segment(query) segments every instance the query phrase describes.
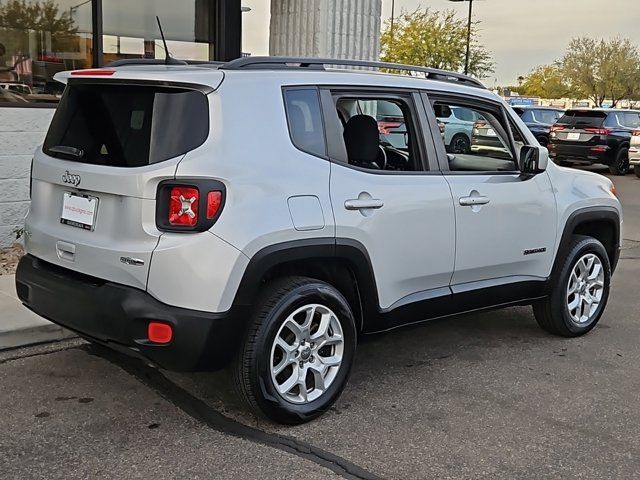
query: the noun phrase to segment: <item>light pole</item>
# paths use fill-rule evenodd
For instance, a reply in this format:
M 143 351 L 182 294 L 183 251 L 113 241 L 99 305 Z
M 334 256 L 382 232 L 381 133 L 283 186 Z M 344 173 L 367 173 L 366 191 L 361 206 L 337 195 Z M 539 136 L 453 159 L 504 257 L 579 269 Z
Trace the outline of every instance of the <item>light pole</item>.
M 469 3 L 468 17 L 467 34 L 466 52 L 465 61 L 465 66 L 464 73 L 468 75 L 470 56 L 471 29 L 472 27 L 472 14 L 473 0 L 448 0 L 454 2 L 461 2 L 468 1 Z

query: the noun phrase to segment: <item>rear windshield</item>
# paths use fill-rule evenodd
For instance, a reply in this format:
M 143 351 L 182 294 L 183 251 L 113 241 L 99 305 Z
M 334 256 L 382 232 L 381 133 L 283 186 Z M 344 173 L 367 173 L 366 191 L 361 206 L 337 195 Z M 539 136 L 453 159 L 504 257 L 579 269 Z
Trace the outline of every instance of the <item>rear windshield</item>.
M 540 109 L 531 111 L 533 120 L 539 123 L 548 124 L 552 124 L 557 123 L 558 119 L 562 117 L 562 112 L 553 110 Z
M 87 163 L 123 167 L 138 167 L 159 162 L 182 155 L 198 147 L 206 140 L 209 130 L 208 102 L 206 96 L 199 91 L 155 86 L 90 84 L 74 84 L 68 85 L 56 111 L 46 137 L 43 149 L 47 155 Z
M 601 127 L 607 116 L 607 112 L 597 111 L 567 111 L 558 121 L 557 123 L 565 125 L 574 126 L 579 128 L 582 127 Z

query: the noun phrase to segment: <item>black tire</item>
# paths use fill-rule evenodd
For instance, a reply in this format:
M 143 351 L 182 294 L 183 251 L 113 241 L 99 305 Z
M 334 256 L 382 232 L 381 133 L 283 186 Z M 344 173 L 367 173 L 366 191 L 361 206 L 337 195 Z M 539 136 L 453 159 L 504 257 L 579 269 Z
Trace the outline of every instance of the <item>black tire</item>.
M 240 395 L 251 410 L 274 421 L 285 424 L 299 424 L 310 421 L 325 412 L 339 397 L 347 382 L 355 356 L 356 344 L 356 329 L 353 315 L 349 304 L 340 292 L 326 282 L 304 277 L 286 277 L 269 283 L 257 304 L 236 361 L 235 370 L 235 383 Z M 318 398 L 302 404 L 289 401 L 278 392 L 271 376 L 271 350 L 277 334 L 289 315 L 308 304 L 319 304 L 329 308 L 339 320 L 344 338 L 342 362 L 332 382 Z
M 454 135 L 450 143 L 450 149 L 451 153 L 466 154 L 470 152 L 471 145 L 470 140 L 468 136 L 462 133 L 457 133 L 459 134 Z
M 541 137 L 537 137 L 537 139 L 541 146 L 545 147 L 546 149 L 547 145 L 548 147 L 549 141 L 548 137 L 544 136 L 539 136 Z
M 610 289 L 611 269 L 609 259 L 606 251 L 602 244 L 595 238 L 575 234 L 566 250 L 566 257 L 558 272 L 552 276 L 552 289 L 549 297 L 533 305 L 534 315 L 540 327 L 550 333 L 565 337 L 573 337 L 584 335 L 596 326 L 606 306 Z M 596 310 L 586 322 L 579 324 L 574 321 L 571 317 L 567 303 L 569 277 L 575 265 L 587 253 L 592 253 L 596 255 L 602 264 L 604 275 L 604 283 L 602 291 L 602 297 Z
M 636 176 L 640 178 L 640 165 L 634 165 L 634 172 Z
M 628 156 L 629 150 L 627 147 L 623 147 L 618 150 L 615 160 L 610 166 L 609 164 L 609 169 L 611 174 L 621 176 L 626 175 L 629 171 L 630 166 Z

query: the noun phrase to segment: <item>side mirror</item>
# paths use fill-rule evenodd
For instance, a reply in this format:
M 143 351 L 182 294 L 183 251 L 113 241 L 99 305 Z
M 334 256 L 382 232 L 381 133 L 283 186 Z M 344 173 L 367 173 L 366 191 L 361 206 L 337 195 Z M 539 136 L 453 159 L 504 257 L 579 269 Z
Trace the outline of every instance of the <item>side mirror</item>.
M 547 168 L 549 157 L 548 151 L 545 147 L 529 145 L 523 145 L 520 150 L 519 165 L 521 173 L 530 175 L 534 175 L 545 171 Z

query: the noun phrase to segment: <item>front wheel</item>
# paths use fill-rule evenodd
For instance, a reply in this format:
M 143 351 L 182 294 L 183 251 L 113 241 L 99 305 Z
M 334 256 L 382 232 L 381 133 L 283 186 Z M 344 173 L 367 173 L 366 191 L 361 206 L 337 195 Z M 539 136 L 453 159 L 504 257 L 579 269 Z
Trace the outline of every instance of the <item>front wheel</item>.
M 545 330 L 553 334 L 568 337 L 575 337 L 585 334 L 595 327 L 603 312 L 608 299 L 610 286 L 611 270 L 609 259 L 604 246 L 595 238 L 575 234 L 567 250 L 566 258 L 559 272 L 552 277 L 552 290 L 549 297 L 533 305 L 534 315 L 539 325 Z
M 627 174 L 629 170 L 630 165 L 628 156 L 629 150 L 628 148 L 620 148 L 613 163 L 609 167 L 610 173 L 614 175 L 618 175 L 622 176 Z
M 299 424 L 309 421 L 325 412 L 339 397 L 348 379 L 355 354 L 356 342 L 356 329 L 351 308 L 340 292 L 325 282 L 303 277 L 288 277 L 270 283 L 258 304 L 236 363 L 236 384 L 241 395 L 251 409 L 277 422 L 288 424 Z

